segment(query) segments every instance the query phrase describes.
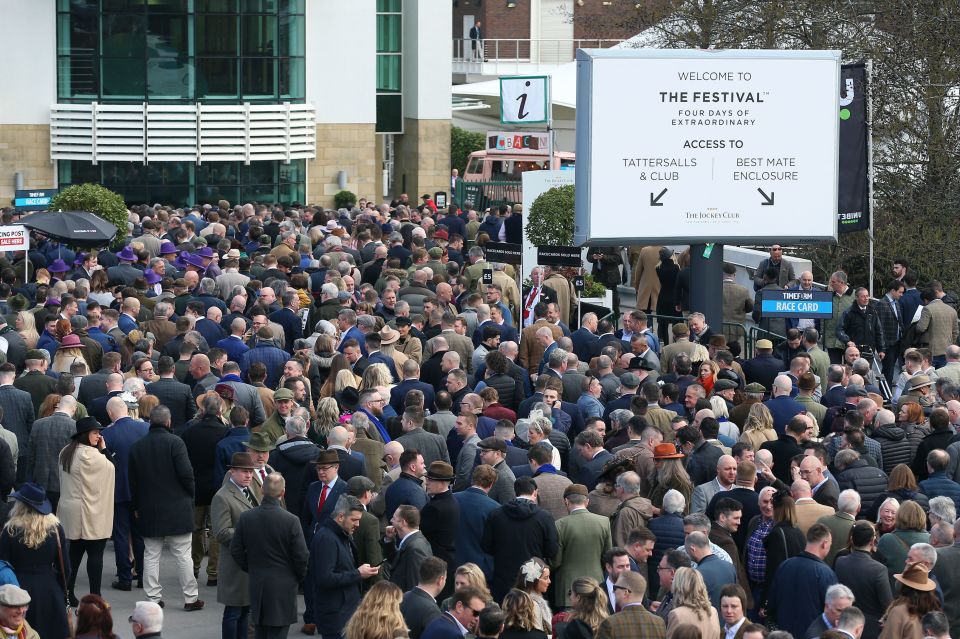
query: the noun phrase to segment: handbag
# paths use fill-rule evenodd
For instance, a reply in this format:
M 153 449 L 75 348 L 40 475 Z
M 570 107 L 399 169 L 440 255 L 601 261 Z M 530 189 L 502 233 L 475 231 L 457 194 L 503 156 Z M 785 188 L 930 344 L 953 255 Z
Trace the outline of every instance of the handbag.
M 58 557 L 62 584 L 64 588 L 67 623 L 70 636 L 75 635 L 74 618 L 74 612 L 72 607 L 69 603 L 69 591 L 66 580 L 66 576 L 62 545 L 60 540 L 59 529 L 55 533 L 55 537 L 57 544 Z

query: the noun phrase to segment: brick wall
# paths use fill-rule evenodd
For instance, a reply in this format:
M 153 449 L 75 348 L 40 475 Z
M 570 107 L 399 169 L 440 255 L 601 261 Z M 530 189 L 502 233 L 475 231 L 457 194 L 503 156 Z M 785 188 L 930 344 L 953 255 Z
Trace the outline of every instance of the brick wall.
M 50 160 L 50 131 L 48 125 L 5 124 L 0 126 L 0 207 L 10 205 L 15 196 L 14 171 L 23 171 L 24 189 L 52 188 L 56 186 L 54 182 L 54 165 Z

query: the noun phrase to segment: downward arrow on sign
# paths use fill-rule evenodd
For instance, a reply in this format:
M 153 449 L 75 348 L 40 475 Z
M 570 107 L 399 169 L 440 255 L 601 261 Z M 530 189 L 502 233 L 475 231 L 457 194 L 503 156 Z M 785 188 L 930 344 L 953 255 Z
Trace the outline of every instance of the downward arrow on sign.
M 655 197 L 654 197 L 653 193 L 650 193 L 650 206 L 663 206 L 663 204 L 659 201 L 668 190 L 669 189 L 665 188 Z

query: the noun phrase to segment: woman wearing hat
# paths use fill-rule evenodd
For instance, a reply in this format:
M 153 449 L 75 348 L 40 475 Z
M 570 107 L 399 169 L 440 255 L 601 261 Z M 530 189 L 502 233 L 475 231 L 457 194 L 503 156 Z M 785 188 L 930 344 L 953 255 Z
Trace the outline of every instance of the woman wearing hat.
M 101 584 L 104 548 L 112 533 L 114 505 L 115 470 L 113 461 L 106 451 L 105 444 L 100 434 L 101 426 L 94 417 L 86 417 L 77 421 L 76 432 L 72 437 L 73 441 L 62 450 L 59 456 L 61 496 L 58 506 L 58 512 L 66 537 L 70 540 L 69 551 L 71 574 L 68 584 L 70 600 L 75 601 L 74 585 L 82 558 L 86 552 L 90 592 L 97 595 L 101 593 Z
M 86 365 L 87 370 L 92 369 L 83 354 L 83 344 L 78 336 L 72 333 L 68 333 L 61 339 L 60 344 L 54 356 L 51 368 L 54 372 L 61 373 L 70 373 L 71 365 L 75 362 L 79 361 Z
M 30 606 L 26 614 L 27 621 L 41 637 L 67 637 L 71 634 L 68 627 L 65 604 L 66 598 L 65 590 L 69 575 L 66 551 L 67 543 L 64 531 L 58 519 L 52 512 L 51 502 L 46 498 L 43 486 L 33 483 L 25 483 L 12 496 L 16 501 L 11 510 L 9 519 L 0 535 L 0 558 L 14 566 L 21 587 L 31 593 Z
M 686 505 L 684 513 L 688 515 L 694 486 L 683 465 L 684 454 L 678 451 L 673 443 L 662 443 L 655 446 L 654 453 L 654 459 L 656 471 L 655 486 L 651 492 L 650 500 L 658 508 L 662 507 L 663 498 L 667 491 L 674 489 L 678 491 L 684 496 Z
M 920 619 L 929 612 L 941 610 L 941 605 L 935 593 L 936 583 L 930 579 L 926 567 L 918 563 L 906 563 L 902 573 L 894 575 L 894 579 L 900 583 L 900 592 L 898 597 L 892 601 L 881 621 L 883 627 L 878 639 L 922 639 L 924 635 Z

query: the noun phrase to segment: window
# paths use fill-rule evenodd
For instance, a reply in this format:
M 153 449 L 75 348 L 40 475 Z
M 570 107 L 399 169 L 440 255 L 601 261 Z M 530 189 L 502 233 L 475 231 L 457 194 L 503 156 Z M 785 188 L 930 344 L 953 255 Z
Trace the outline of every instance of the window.
M 196 165 L 191 162 L 158 162 L 147 165 L 127 162 L 103 162 L 97 165 L 82 161 L 64 160 L 58 166 L 60 188 L 88 182 L 99 183 L 122 194 L 128 205 L 158 202 L 178 206 L 191 206 L 195 204 L 215 203 L 224 198 L 232 203 L 252 201 L 286 204 L 305 201 L 305 160 L 296 160 L 288 164 L 277 161 L 258 161 L 247 165 L 237 162 L 215 162 Z
M 161 101 L 177 103 L 206 102 L 303 102 L 305 98 L 305 4 L 303 0 L 58 0 L 58 99 L 62 102 L 126 102 Z
M 402 0 L 377 0 L 376 33 L 377 54 L 376 65 L 376 97 L 377 113 L 376 132 L 381 133 L 403 133 L 402 74 Z

